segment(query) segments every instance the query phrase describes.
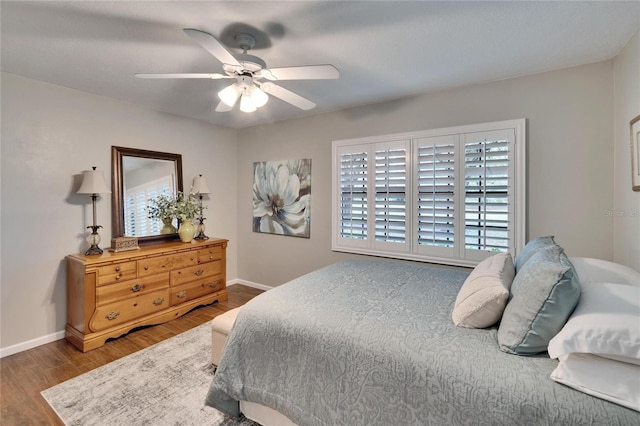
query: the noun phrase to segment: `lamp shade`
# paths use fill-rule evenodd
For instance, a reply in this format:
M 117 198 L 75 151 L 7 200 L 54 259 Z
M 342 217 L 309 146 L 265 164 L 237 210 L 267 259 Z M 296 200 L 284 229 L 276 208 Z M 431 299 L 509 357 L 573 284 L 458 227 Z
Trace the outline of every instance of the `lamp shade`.
M 208 187 L 207 183 L 206 178 L 201 175 L 199 175 L 193 179 L 193 183 L 192 188 L 191 190 L 192 194 L 210 194 L 211 192 Z
M 254 103 L 255 107 L 259 108 L 265 105 L 268 101 L 268 95 L 262 90 L 253 84 L 248 90 Z
M 222 102 L 226 104 L 227 106 L 232 107 L 234 106 L 239 96 L 240 96 L 240 92 L 236 84 L 232 84 L 219 92 L 218 95 Z
M 250 95 L 246 92 L 242 94 L 240 104 L 240 110 L 243 112 L 252 112 L 256 111 L 257 108 L 252 99 Z
M 80 187 L 77 192 L 79 194 L 88 194 L 111 193 L 111 191 L 107 185 L 104 176 L 103 171 L 97 171 L 95 166 L 92 170 L 88 170 L 83 172 L 83 179 Z

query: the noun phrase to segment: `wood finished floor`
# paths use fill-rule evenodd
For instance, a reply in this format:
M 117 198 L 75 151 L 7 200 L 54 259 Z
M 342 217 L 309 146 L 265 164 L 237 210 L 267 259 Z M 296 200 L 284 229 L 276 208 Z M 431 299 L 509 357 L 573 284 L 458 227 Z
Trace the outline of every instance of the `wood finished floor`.
M 245 303 L 264 291 L 237 284 L 228 287 L 229 301 L 197 308 L 183 316 L 167 323 L 140 329 L 114 340 L 108 341 L 104 346 L 88 352 L 82 353 L 64 339 L 53 342 L 0 359 L 0 403 L 1 407 L 0 424 L 4 426 L 23 425 L 64 425 L 40 394 L 41 391 L 98 367 L 181 333 L 209 321 L 216 316 Z

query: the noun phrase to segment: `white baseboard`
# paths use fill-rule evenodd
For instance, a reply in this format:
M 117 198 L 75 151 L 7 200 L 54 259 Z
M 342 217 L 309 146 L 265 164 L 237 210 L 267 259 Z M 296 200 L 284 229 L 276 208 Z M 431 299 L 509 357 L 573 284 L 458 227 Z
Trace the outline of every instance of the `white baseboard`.
M 41 345 L 65 338 L 65 331 L 61 330 L 51 334 L 20 343 L 4 348 L 0 348 L 0 358 L 11 355 L 34 348 Z
M 34 348 L 41 345 L 65 338 L 65 331 L 61 330 L 51 334 L 20 343 L 4 348 L 0 348 L 0 358 L 11 355 Z M 259 289 L 267 291 L 273 289 L 273 287 L 262 284 L 240 279 L 235 279 L 227 281 L 227 286 L 236 284 L 240 284 Z
M 228 286 L 236 284 L 240 284 L 259 289 L 267 291 L 273 289 L 274 287 L 262 284 L 240 279 L 234 279 L 227 282 L 227 286 Z

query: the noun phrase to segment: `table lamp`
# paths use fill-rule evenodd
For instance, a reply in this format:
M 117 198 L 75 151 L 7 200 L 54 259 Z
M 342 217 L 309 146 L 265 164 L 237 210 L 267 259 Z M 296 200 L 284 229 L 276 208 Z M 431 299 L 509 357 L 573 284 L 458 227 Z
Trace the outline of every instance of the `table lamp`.
M 96 167 L 92 167 L 92 170 L 83 171 L 83 179 L 80 187 L 77 192 L 79 194 L 91 194 L 91 196 L 93 207 L 93 225 L 86 228 L 92 228 L 92 233 L 88 236 L 87 241 L 90 245 L 90 247 L 85 254 L 87 255 L 102 254 L 103 250 L 98 247 L 101 240 L 100 236 L 97 231 L 103 226 L 96 225 L 96 201 L 99 193 L 111 193 L 105 181 L 103 171 L 96 171 Z
M 201 175 L 198 176 L 194 178 L 191 193 L 199 196 L 200 204 L 200 212 L 199 223 L 197 229 L 198 234 L 196 235 L 195 239 L 200 240 L 205 240 L 210 238 L 204 234 L 205 227 L 204 222 L 205 218 L 203 216 L 203 195 L 211 193 L 209 189 L 205 178 Z

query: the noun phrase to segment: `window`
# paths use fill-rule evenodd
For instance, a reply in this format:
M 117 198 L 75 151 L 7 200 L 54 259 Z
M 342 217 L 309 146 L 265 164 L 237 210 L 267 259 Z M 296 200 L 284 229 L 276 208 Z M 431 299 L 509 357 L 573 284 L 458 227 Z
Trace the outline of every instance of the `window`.
M 367 179 L 368 175 L 367 166 L 368 157 L 366 152 L 356 151 L 354 152 L 346 152 L 340 156 L 339 164 L 340 170 L 340 216 L 341 218 L 339 231 L 341 238 L 350 239 L 354 241 L 367 239 L 367 220 L 368 196 Z
M 378 143 L 372 146 L 372 157 L 375 161 L 373 166 L 374 184 L 374 192 L 372 193 L 374 209 L 373 214 L 373 231 L 374 239 L 373 246 L 377 249 L 395 252 L 407 252 L 410 245 L 410 240 L 407 230 L 407 210 L 408 206 L 407 193 L 407 185 L 409 140 Z
M 337 141 L 333 142 L 333 250 L 459 265 L 470 266 L 496 252 L 510 252 L 513 256 L 524 243 L 525 219 L 525 119 L 395 135 Z
M 480 134 L 465 135 L 464 152 L 464 163 L 465 171 L 464 186 L 465 250 L 500 252 L 509 252 L 511 213 L 513 209 L 509 194 L 510 178 L 514 173 L 509 169 L 512 164 L 509 160 L 509 132 L 485 132 Z
M 455 189 L 456 179 L 456 162 L 458 135 L 434 136 L 414 140 L 416 181 L 416 228 L 417 253 L 425 256 L 450 257 L 455 257 L 454 238 L 456 234 L 456 193 Z

